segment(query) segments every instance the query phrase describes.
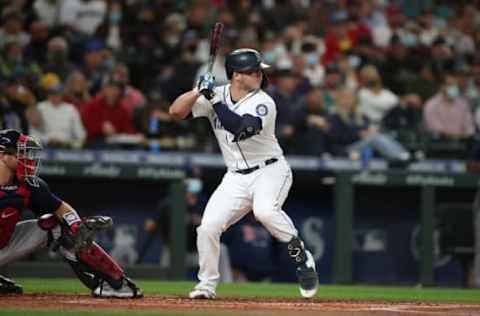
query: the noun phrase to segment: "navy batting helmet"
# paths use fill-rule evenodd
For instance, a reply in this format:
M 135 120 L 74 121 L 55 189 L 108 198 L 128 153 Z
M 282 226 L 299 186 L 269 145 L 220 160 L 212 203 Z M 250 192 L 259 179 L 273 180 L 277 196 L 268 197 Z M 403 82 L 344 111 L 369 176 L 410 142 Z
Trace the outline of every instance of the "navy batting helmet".
M 245 72 L 258 71 L 269 67 L 271 67 L 263 62 L 261 56 L 259 52 L 253 49 L 245 48 L 237 49 L 231 52 L 226 56 L 226 60 L 225 65 L 228 79 L 231 79 L 233 75 L 233 72 Z

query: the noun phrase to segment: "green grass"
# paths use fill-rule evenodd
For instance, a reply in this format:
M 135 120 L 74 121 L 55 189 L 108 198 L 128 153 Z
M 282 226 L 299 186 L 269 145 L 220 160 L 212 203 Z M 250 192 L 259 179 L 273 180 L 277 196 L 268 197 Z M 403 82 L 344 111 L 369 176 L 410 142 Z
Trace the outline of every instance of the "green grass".
M 374 286 L 346 286 L 324 285 L 319 288 L 317 300 L 374 301 L 410 301 L 460 303 L 480 304 L 480 290 L 448 288 L 426 288 L 404 287 Z M 82 315 L 91 316 L 111 315 L 124 316 L 149 316 L 153 315 L 166 316 L 178 316 L 182 315 L 195 316 L 247 316 L 251 315 L 278 316 L 278 312 L 262 311 L 211 311 L 193 310 L 189 312 L 185 311 L 167 311 L 117 310 L 112 305 L 112 310 L 52 310 L 10 309 L 0 310 L 0 316 L 31 316 L 35 315 L 46 316 L 78 316 Z M 217 291 L 219 298 L 231 297 L 242 298 L 280 298 L 299 299 L 297 284 L 242 283 L 234 284 L 221 284 Z M 23 286 L 26 294 L 36 293 L 81 294 L 89 294 L 88 290 L 82 286 L 78 280 L 72 279 L 16 279 Z M 142 287 L 147 295 L 175 295 L 186 296 L 193 286 L 193 282 L 176 282 L 139 280 L 138 284 Z M 321 315 L 336 316 L 367 315 L 350 312 L 327 313 Z M 281 316 L 300 316 L 303 314 L 290 311 L 283 311 Z
M 346 286 L 324 285 L 319 287 L 317 298 L 327 300 L 368 300 L 391 301 L 420 301 L 431 302 L 480 303 L 480 289 L 436 288 L 397 287 L 383 286 Z M 221 284 L 217 290 L 218 297 L 240 297 L 247 298 L 258 297 L 273 298 L 277 297 L 294 298 L 299 298 L 298 288 L 297 284 L 257 283 L 236 283 L 232 284 Z M 19 283 L 23 285 L 26 293 L 90 293 L 87 289 L 81 285 L 79 281 L 72 279 L 17 279 Z M 193 282 L 176 282 L 141 280 L 137 283 L 142 287 L 147 295 L 177 295 L 186 296 L 193 286 Z

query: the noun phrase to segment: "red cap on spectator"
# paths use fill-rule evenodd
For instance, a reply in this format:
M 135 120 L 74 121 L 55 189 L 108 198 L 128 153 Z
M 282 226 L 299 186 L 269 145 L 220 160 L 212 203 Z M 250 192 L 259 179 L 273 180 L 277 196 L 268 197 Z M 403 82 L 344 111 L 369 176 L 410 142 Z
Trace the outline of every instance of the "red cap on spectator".
M 403 13 L 399 5 L 395 4 L 390 4 L 386 7 L 385 12 L 388 16 L 392 16 Z

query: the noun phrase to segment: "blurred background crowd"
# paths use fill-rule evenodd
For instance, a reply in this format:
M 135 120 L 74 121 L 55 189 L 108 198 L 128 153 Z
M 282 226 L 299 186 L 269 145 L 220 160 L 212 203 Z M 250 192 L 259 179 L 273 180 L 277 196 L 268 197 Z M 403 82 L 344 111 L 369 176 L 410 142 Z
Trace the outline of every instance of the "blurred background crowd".
M 269 84 L 268 91 L 278 105 L 277 135 L 287 155 L 346 156 L 356 160 L 365 148 L 373 149 L 373 154 L 396 160 L 407 160 L 426 157 L 453 157 L 468 159 L 477 154 L 480 120 L 480 51 L 476 49 L 480 44 L 480 1 L 296 0 L 241 0 L 237 1 L 207 0 L 189 1 L 155 0 L 14 0 L 0 2 L 0 127 L 21 129 L 39 137 L 47 147 L 68 148 L 120 148 L 216 152 L 218 148 L 204 120 L 173 122 L 168 114 L 168 107 L 175 97 L 193 87 L 208 58 L 208 37 L 211 26 L 218 21 L 225 24 L 222 47 L 213 71 L 219 85 L 226 82 L 223 55 L 235 48 L 250 47 L 261 51 L 265 62 L 273 66 L 268 70 Z

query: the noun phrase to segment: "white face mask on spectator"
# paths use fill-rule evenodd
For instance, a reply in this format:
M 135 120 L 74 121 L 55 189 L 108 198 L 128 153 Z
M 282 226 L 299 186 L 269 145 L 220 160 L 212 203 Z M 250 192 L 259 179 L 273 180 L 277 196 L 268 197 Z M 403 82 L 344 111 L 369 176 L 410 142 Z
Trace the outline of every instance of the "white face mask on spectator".
M 315 52 L 311 53 L 305 53 L 305 60 L 306 64 L 310 66 L 314 66 L 314 65 L 318 64 L 319 60 L 319 55 Z
M 460 90 L 458 86 L 456 85 L 450 85 L 446 87 L 446 93 L 448 97 L 452 99 L 458 97 L 460 94 Z

